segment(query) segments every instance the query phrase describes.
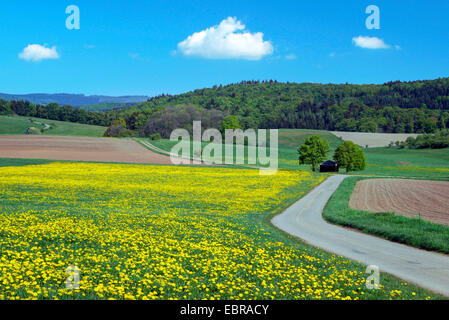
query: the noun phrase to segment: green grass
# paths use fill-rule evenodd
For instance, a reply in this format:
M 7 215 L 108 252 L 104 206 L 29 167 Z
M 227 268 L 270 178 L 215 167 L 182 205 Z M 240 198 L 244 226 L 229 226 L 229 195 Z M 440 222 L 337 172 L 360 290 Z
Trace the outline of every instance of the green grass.
M 328 141 L 332 149 L 335 149 L 338 145 L 342 143 L 342 140 L 331 133 L 327 131 L 316 130 L 300 129 L 279 129 L 279 146 L 284 148 L 288 148 L 288 147 L 292 148 L 296 150 L 300 145 L 304 143 L 305 139 L 313 135 L 318 135 L 324 139 Z
M 366 170 L 358 172 L 351 172 L 354 174 L 406 177 L 412 177 L 428 179 L 449 180 L 449 148 L 436 150 L 426 149 L 421 150 L 390 148 L 386 147 L 384 148 L 374 148 L 364 149 L 368 164 Z M 296 149 L 308 137 L 316 133 L 329 142 L 333 151 L 343 141 L 329 132 L 325 131 L 311 130 L 287 130 L 281 129 L 279 132 L 279 162 L 281 168 L 290 169 L 295 169 L 299 168 L 297 159 L 298 157 Z M 334 155 L 332 150 L 329 159 Z M 300 169 L 305 169 L 302 165 Z
M 153 145 L 166 152 L 170 152 L 173 147 L 180 142 L 175 141 L 171 141 L 166 139 L 156 140 L 150 140 L 142 138 L 136 138 L 133 140 L 141 141 L 145 141 L 149 142 Z M 263 165 L 258 162 L 255 164 L 248 164 L 248 148 L 246 145 L 244 148 L 244 165 L 255 166 L 259 166 L 266 167 L 266 165 Z M 225 149 L 226 145 L 224 143 L 222 146 L 222 164 L 225 165 Z M 234 144 L 233 165 L 236 164 L 236 157 L 237 152 L 236 147 Z M 190 146 L 190 155 L 193 156 L 193 144 L 191 141 Z M 202 149 L 210 143 L 204 142 L 201 143 Z M 151 150 L 158 152 L 159 151 L 148 148 Z M 165 154 L 164 152 L 160 154 Z
M 56 162 L 61 163 L 77 163 L 84 164 L 88 163 L 93 164 L 116 164 L 133 165 L 132 163 L 122 162 L 113 162 L 91 161 L 84 161 L 62 160 L 40 159 L 13 158 L 0 158 L 0 167 L 18 167 L 30 165 L 40 165 L 52 163 Z M 169 166 L 173 166 L 173 164 L 153 164 L 150 163 L 146 164 L 138 164 L 144 166 L 164 167 Z M 203 165 L 178 165 L 184 167 L 207 167 L 209 166 Z M 222 166 L 222 168 L 236 168 L 233 166 Z
M 11 134 L 24 134 L 27 128 L 32 127 L 32 126 L 37 128 L 41 130 L 44 126 L 34 124 L 28 121 L 27 118 L 23 117 L 13 116 L 0 116 L 0 135 Z
M 349 201 L 357 181 L 367 178 L 357 178 L 347 178 L 341 185 L 331 198 L 324 210 L 323 215 L 325 219 L 332 223 L 348 227 L 354 228 L 366 233 L 371 234 L 393 241 L 405 244 L 419 248 L 444 253 L 449 253 L 449 227 L 415 219 L 396 215 L 393 213 L 374 213 L 363 211 L 353 209 L 349 207 Z
M 279 129 L 279 136 L 278 148 L 279 156 L 279 168 L 284 169 L 295 169 L 308 170 L 310 166 L 298 166 L 298 157 L 297 148 L 303 143 L 306 138 L 316 134 L 329 141 L 332 148 L 335 148 L 343 141 L 329 132 L 325 131 L 315 130 L 289 129 Z M 166 151 L 170 151 L 172 147 L 179 142 L 172 141 L 165 139 L 150 141 L 154 146 Z M 247 163 L 248 148 L 245 146 L 245 163 Z M 203 148 L 209 143 L 202 143 Z M 223 147 L 223 158 L 224 156 L 224 145 Z M 234 160 L 235 158 L 235 149 L 234 151 Z
M 430 179 L 449 180 L 449 148 L 436 150 L 428 149 L 417 150 L 413 149 L 383 148 L 364 149 L 367 158 L 368 166 L 361 174 L 376 175 L 414 177 L 419 178 Z
M 358 172 L 352 172 L 352 174 L 407 177 L 428 178 L 443 180 L 449 180 L 449 148 L 436 150 L 424 149 L 423 150 L 390 148 L 374 148 L 364 149 L 368 164 L 366 170 Z M 293 169 L 298 168 L 297 155 L 296 147 L 303 143 L 306 138 L 314 134 L 318 134 L 323 138 L 329 141 L 332 151 L 329 158 L 332 158 L 334 149 L 343 141 L 331 133 L 326 131 L 310 130 L 279 130 L 279 146 L 280 168 Z
M 24 134 L 25 130 L 30 127 L 35 127 L 42 130 L 45 126 L 41 124 L 47 124 L 52 127 L 41 134 L 45 135 L 66 136 L 104 137 L 103 136 L 106 129 L 105 127 L 90 125 L 68 122 L 29 117 L 13 116 L 0 116 L 0 135 L 19 135 Z
M 55 161 L 52 160 L 34 159 L 18 159 L 10 158 L 12 159 L 6 158 L 0 158 L 0 167 L 22 166 L 31 165 L 38 165 L 47 164 Z
M 318 135 L 329 142 L 331 149 L 335 149 L 337 146 L 343 142 L 342 140 L 331 133 L 327 131 L 313 130 L 291 129 L 279 129 L 279 167 L 283 169 L 296 169 L 307 170 L 311 169 L 309 165 L 298 165 L 298 155 L 297 148 L 304 143 L 305 139 L 313 135 Z M 331 159 L 333 154 L 331 153 L 328 158 Z

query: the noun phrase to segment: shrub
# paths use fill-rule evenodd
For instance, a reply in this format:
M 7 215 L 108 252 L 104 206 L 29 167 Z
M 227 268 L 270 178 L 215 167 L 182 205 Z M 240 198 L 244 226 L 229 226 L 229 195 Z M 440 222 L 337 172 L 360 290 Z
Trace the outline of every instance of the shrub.
M 161 140 L 162 138 L 160 134 L 158 133 L 154 133 L 156 134 L 151 134 L 149 138 L 151 139 L 149 140 Z
M 113 121 L 104 134 L 105 137 L 129 137 L 134 135 L 133 131 L 127 129 L 126 126 L 125 120 L 121 119 L 120 119 Z
M 41 134 L 42 131 L 39 129 L 35 127 L 30 127 L 26 129 L 25 134 L 28 135 L 37 135 Z

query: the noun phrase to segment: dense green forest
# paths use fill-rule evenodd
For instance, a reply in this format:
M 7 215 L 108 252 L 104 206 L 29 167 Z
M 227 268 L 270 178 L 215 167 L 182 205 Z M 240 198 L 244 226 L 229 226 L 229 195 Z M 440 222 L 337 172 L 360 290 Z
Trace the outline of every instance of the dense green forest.
M 182 105 L 194 105 L 203 109 L 216 111 L 237 116 L 243 128 L 293 128 L 349 131 L 411 133 L 432 133 L 440 129 L 449 128 L 449 78 L 408 82 L 391 82 L 379 85 L 323 84 L 301 83 L 280 83 L 276 81 L 245 81 L 237 84 L 201 89 L 178 95 L 163 95 L 152 98 L 145 102 L 126 108 L 104 112 L 92 112 L 67 106 L 59 107 L 56 103 L 42 106 L 16 101 L 10 102 L 0 101 L 0 114 L 11 112 L 21 115 L 107 126 L 117 119 L 124 119 L 128 131 L 145 132 L 141 129 L 155 121 L 151 118 L 153 114 L 158 115 L 164 108 Z
M 158 109 L 171 105 L 193 104 L 209 110 L 214 109 L 238 116 L 243 128 L 294 128 L 373 132 L 405 132 L 430 133 L 449 126 L 449 78 L 429 81 L 401 82 L 391 82 L 382 85 L 316 84 L 279 83 L 275 81 L 247 81 L 242 83 L 197 90 L 179 95 L 162 95 L 135 106 L 117 111 L 119 117 L 126 118 L 129 125 L 144 112 L 148 115 Z M 129 129 L 138 129 L 136 126 Z

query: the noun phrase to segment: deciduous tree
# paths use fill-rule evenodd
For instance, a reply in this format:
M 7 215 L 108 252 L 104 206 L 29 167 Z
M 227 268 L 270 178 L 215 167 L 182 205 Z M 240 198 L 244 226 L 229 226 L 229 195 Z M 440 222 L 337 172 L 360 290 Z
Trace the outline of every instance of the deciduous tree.
M 357 145 L 351 141 L 345 141 L 337 148 L 334 155 L 334 159 L 338 164 L 340 168 L 345 168 L 347 172 L 364 170 L 367 164 L 365 155 L 362 149 Z
M 299 164 L 308 164 L 312 165 L 312 170 L 316 172 L 317 165 L 325 160 L 330 151 L 329 142 L 323 139 L 319 135 L 314 135 L 309 137 L 305 140 L 304 144 L 298 148 L 299 158 Z

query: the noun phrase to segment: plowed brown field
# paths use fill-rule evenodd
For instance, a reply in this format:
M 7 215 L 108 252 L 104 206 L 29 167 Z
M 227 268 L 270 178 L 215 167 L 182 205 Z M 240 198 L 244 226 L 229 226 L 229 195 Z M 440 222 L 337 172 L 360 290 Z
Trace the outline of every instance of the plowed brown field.
M 357 183 L 349 203 L 350 207 L 354 209 L 375 212 L 394 212 L 395 214 L 417 218 L 421 211 L 422 219 L 436 223 L 441 224 L 449 225 L 449 182 L 433 181 L 408 180 L 404 179 L 369 179 L 367 180 L 362 180 Z
M 0 158 L 16 158 L 39 159 L 61 160 L 84 161 L 113 162 L 136 163 L 167 164 L 171 164 L 170 157 L 155 153 L 145 148 L 135 141 L 130 140 L 99 138 L 67 137 L 43 136 L 0 136 Z

